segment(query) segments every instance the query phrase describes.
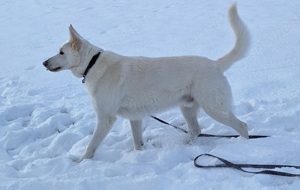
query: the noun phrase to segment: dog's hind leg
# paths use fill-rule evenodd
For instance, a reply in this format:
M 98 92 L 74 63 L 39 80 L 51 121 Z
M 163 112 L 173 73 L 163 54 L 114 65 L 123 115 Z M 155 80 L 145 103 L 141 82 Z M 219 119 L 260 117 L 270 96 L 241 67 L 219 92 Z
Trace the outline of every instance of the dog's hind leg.
M 143 146 L 142 133 L 142 121 L 140 120 L 130 120 L 130 122 L 133 138 L 135 149 L 136 150 L 141 150 L 142 144 Z
M 78 162 L 80 162 L 84 159 L 87 159 L 93 157 L 95 151 L 98 146 L 104 139 L 108 133 L 111 129 L 113 124 L 116 120 L 116 117 L 112 116 L 99 117 L 98 115 L 98 120 L 96 128 L 95 128 L 91 138 L 86 149 L 84 154 Z
M 211 117 L 217 121 L 221 123 L 231 127 L 235 130 L 242 136 L 246 138 L 250 137 L 249 136 L 248 133 L 247 124 L 241 121 L 235 117 L 231 110 L 231 106 L 230 106 L 228 101 L 218 101 L 217 99 L 213 99 L 215 100 L 214 102 L 210 101 L 206 102 L 205 106 L 204 104 L 203 107 L 204 111 Z M 215 97 L 210 97 L 213 98 Z
M 214 119 L 219 122 L 226 125 L 231 127 L 235 130 L 242 136 L 246 138 L 249 138 L 249 136 L 247 128 L 247 124 L 241 121 L 234 116 L 232 112 L 221 112 L 214 110 L 214 111 L 207 109 L 206 108 L 205 112 Z
M 224 76 L 216 74 L 213 79 L 212 79 L 206 83 L 210 83 L 210 89 L 208 87 L 200 92 L 201 96 L 199 96 L 200 105 L 208 115 L 217 121 L 221 123 L 231 127 L 236 131 L 242 136 L 246 138 L 249 138 L 248 132 L 247 125 L 243 122 L 236 118 L 232 112 L 231 108 L 232 96 L 230 86 L 228 82 Z
M 193 98 L 190 97 L 188 101 L 186 101 L 186 98 L 185 98 L 183 103 L 180 108 L 181 108 L 181 111 L 188 125 L 189 130 L 189 134 L 192 139 L 196 137 L 200 134 L 201 134 L 201 130 L 199 124 L 198 125 L 197 115 L 199 107 L 197 103 L 195 102 L 194 102 Z

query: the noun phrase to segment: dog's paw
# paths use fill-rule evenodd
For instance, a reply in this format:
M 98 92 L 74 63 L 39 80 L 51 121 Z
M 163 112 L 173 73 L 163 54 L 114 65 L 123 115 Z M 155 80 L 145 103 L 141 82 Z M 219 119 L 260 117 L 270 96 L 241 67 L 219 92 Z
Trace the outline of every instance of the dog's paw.
M 192 131 L 190 129 L 188 136 L 190 139 L 192 141 L 196 139 L 197 139 L 197 138 L 201 133 L 201 129 L 198 127 L 196 128 Z
M 244 130 L 246 131 L 243 131 L 240 135 L 245 138 L 249 139 L 249 135 L 248 130 Z
M 83 161 L 85 159 L 91 159 L 94 155 L 95 150 L 91 151 L 89 151 L 87 150 L 82 157 L 75 159 L 75 162 L 79 163 Z
M 241 136 L 245 138 L 249 139 L 249 136 L 247 124 L 243 123 L 241 126 L 241 129 L 238 131 Z
M 80 158 L 79 158 L 75 160 L 74 161 L 74 162 L 79 163 L 80 163 L 85 159 L 82 157 Z
M 79 163 L 83 160 L 82 157 L 77 156 L 73 155 L 69 155 L 69 158 L 74 162 Z
M 79 157 L 81 156 L 69 155 L 69 157 L 73 162 L 78 163 L 79 163 L 86 159 L 90 159 L 89 158 L 85 156 L 83 156 Z

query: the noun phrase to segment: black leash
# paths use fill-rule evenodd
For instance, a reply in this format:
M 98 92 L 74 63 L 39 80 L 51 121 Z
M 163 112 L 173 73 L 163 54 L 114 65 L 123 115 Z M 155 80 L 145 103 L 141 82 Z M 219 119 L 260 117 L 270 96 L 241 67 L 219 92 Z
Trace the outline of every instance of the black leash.
M 218 157 L 214 155 L 208 154 L 201 154 L 194 159 L 194 163 L 195 167 L 200 168 L 231 168 L 239 170 L 246 173 L 257 174 L 265 174 L 281 176 L 290 177 L 300 177 L 300 174 L 295 174 L 284 172 L 269 170 L 253 171 L 249 171 L 242 168 L 248 168 L 267 169 L 271 169 L 288 167 L 293 168 L 300 169 L 300 166 L 284 165 L 271 165 L 251 164 L 236 164 L 222 158 Z M 200 157 L 204 157 L 205 156 L 215 158 L 222 162 L 224 164 L 208 165 L 201 165 L 197 163 Z
M 284 172 L 269 170 L 253 171 L 249 171 L 242 168 L 270 169 L 281 168 L 287 167 L 290 167 L 298 169 L 300 169 L 300 166 L 286 165 L 275 165 L 247 164 L 235 164 L 229 161 L 211 154 L 200 154 L 202 155 L 198 155 L 194 160 L 194 163 L 195 167 L 200 168 L 231 168 L 239 170 L 246 173 L 257 174 L 265 174 L 281 176 L 290 177 L 300 177 L 300 174 L 293 174 Z M 196 162 L 200 159 L 200 158 L 205 156 L 212 157 L 217 159 L 223 163 L 224 164 L 208 165 L 201 165 Z M 197 136 L 200 137 L 207 137 L 228 138 L 236 138 L 240 136 L 238 135 L 219 135 L 205 134 L 201 134 Z M 166 125 L 172 126 L 172 127 L 185 133 L 189 132 L 179 127 L 169 123 L 163 120 L 152 115 L 151 116 L 152 118 Z M 249 139 L 264 138 L 265 138 L 270 136 L 260 135 L 249 135 Z
M 208 137 L 225 138 L 236 138 L 240 136 L 238 135 L 221 135 L 205 134 L 199 134 L 198 137 Z M 174 125 L 167 122 L 163 120 L 152 115 L 151 116 L 152 118 L 164 124 L 174 127 L 176 129 L 181 131 L 185 133 L 188 133 L 188 131 L 186 131 L 186 130 Z M 266 138 L 270 136 L 260 135 L 249 135 L 249 139 Z
M 187 133 L 189 132 L 181 128 L 171 124 L 167 122 L 152 115 L 151 116 L 152 118 L 166 125 L 168 125 L 174 127 L 176 129 L 181 131 L 185 133 Z

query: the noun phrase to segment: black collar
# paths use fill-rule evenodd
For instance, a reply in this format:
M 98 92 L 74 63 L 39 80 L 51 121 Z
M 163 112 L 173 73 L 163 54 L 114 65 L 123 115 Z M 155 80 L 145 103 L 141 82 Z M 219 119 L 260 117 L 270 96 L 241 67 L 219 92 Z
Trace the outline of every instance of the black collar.
M 93 56 L 86 69 L 83 75 L 83 78 L 82 83 L 85 83 L 85 80 L 86 76 L 91 68 L 92 68 L 99 56 L 100 56 L 101 52 L 99 52 Z

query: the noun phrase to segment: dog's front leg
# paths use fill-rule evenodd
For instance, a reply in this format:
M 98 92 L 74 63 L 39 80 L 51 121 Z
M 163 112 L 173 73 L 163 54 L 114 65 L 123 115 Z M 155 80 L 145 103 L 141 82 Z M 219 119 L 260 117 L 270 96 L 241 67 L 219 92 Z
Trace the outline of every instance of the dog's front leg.
M 133 138 L 135 149 L 136 150 L 141 150 L 142 144 L 143 146 L 142 133 L 142 121 L 140 120 L 130 120 L 130 122 Z
M 114 116 L 103 116 L 99 117 L 98 115 L 98 119 L 96 127 L 89 142 L 84 154 L 78 161 L 79 162 L 80 162 L 85 159 L 87 159 L 93 157 L 95 151 L 98 146 L 104 139 L 112 127 L 113 123 L 116 121 L 116 117 Z

